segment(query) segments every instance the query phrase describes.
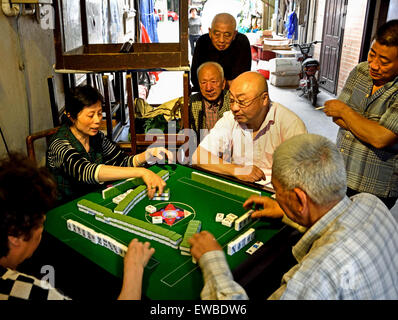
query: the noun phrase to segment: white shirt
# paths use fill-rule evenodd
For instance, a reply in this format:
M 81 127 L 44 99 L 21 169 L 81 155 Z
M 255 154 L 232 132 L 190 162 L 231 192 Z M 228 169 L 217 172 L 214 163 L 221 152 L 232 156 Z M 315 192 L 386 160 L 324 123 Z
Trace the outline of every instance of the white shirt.
M 295 113 L 278 103 L 272 102 L 269 110 L 254 140 L 253 141 L 252 130 L 247 128 L 246 124 L 239 124 L 234 118 L 232 111 L 228 111 L 224 113 L 222 118 L 218 120 L 214 127 L 206 137 L 201 142 L 199 146 L 228 162 L 241 165 L 255 165 L 261 169 L 266 176 L 270 176 L 272 167 L 272 156 L 276 148 L 284 141 L 294 136 L 307 133 L 307 130 L 304 123 Z

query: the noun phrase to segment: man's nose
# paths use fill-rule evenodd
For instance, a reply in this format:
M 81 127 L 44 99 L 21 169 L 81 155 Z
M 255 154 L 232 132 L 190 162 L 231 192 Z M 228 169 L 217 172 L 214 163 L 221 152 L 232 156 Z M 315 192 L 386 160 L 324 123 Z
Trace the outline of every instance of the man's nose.
M 369 61 L 370 68 L 374 70 L 378 70 L 380 66 L 380 65 L 377 60 L 378 59 L 371 59 L 373 60 Z
M 234 112 L 238 112 L 240 109 L 239 105 L 235 102 L 232 103 L 231 101 L 230 106 L 230 110 Z

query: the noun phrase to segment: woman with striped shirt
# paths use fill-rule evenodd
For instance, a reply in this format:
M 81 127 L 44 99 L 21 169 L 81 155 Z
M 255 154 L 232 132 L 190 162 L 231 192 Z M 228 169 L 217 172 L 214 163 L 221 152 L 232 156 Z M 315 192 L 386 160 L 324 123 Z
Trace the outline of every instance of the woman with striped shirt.
M 105 136 L 99 129 L 102 118 L 102 96 L 97 90 L 89 86 L 81 86 L 73 89 L 65 98 L 65 111 L 69 124 L 63 124 L 50 142 L 47 152 L 47 166 L 56 179 L 58 187 L 58 201 L 63 203 L 71 200 L 93 191 L 105 182 L 134 177 L 142 178 L 148 188 L 148 195 L 151 199 L 156 191 L 162 192 L 166 184 L 160 177 L 151 171 L 140 166 L 146 164 L 147 160 L 153 158 L 162 159 L 166 157 L 172 160 L 173 156 L 171 152 L 162 147 L 156 148 L 148 148 L 145 152 L 132 156 L 127 155 L 115 144 L 109 140 Z

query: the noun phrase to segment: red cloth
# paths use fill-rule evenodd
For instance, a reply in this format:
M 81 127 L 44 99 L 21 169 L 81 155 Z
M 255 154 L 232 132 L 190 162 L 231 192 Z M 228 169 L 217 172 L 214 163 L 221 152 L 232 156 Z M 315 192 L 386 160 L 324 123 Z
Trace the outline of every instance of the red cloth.
M 146 29 L 142 23 L 140 23 L 141 27 L 141 37 L 140 42 L 143 43 L 151 43 L 151 41 L 148 33 Z M 152 71 L 148 73 L 151 74 L 155 76 L 156 81 L 160 80 L 159 79 L 159 73 L 161 72 L 154 72 Z

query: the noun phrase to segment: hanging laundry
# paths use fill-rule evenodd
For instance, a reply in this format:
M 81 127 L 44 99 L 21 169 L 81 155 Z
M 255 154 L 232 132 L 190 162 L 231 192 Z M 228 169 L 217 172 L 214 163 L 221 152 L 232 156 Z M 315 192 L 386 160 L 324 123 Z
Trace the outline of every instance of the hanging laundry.
M 288 19 L 287 24 L 286 22 L 285 27 L 287 31 L 287 38 L 290 39 L 297 40 L 298 38 L 298 19 L 296 14 L 294 10 L 289 16 Z

